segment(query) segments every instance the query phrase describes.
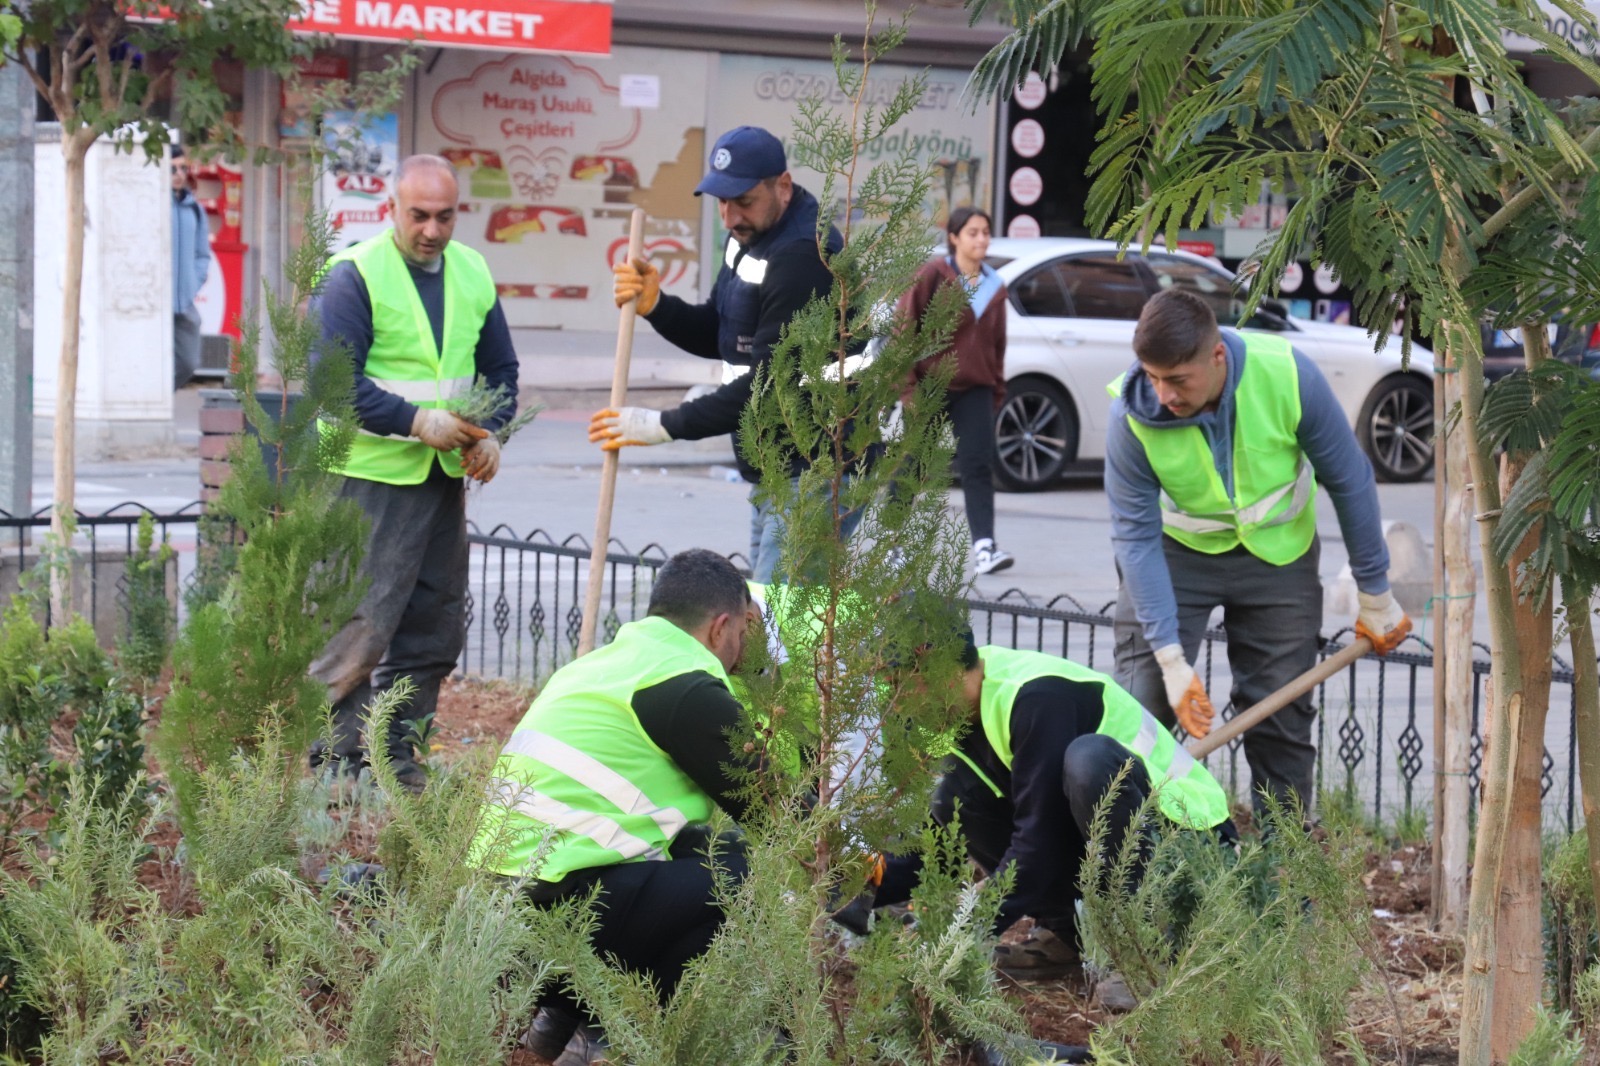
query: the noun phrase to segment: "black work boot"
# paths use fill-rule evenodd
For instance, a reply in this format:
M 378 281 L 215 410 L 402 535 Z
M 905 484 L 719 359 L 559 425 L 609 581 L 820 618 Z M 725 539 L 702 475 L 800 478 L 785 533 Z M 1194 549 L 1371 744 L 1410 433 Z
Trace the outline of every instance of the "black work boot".
M 403 721 L 391 719 L 386 744 L 391 770 L 399 786 L 414 795 L 422 792 L 428 783 L 425 769 L 418 763 L 411 739 L 412 724 L 409 720 Z
M 546 1006 L 536 1012 L 529 1026 L 520 1037 L 519 1042 L 522 1047 L 545 1060 L 554 1060 L 560 1056 L 579 1028 L 579 1019 L 569 1012 L 558 1007 Z

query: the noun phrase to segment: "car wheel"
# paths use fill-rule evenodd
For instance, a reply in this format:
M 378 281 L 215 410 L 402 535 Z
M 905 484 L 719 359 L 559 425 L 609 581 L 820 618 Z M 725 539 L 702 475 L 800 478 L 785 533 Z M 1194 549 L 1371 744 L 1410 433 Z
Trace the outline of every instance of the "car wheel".
M 1434 454 L 1434 410 L 1432 390 L 1421 379 L 1408 375 L 1395 375 L 1380 381 L 1366 400 L 1358 419 L 1358 434 L 1361 445 L 1371 460 L 1378 479 L 1387 482 L 1411 482 L 1420 479 L 1432 469 Z
M 1024 378 L 1007 383 L 1007 397 L 996 418 L 997 484 L 1006 491 L 1035 491 L 1049 487 L 1077 457 L 1079 438 L 1078 422 L 1075 410 L 1064 392 L 1052 382 L 1038 378 Z

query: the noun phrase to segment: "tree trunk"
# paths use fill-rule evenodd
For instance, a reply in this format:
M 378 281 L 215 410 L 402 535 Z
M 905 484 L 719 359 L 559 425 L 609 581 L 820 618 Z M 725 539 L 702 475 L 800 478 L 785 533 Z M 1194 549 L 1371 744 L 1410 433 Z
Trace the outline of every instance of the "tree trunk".
M 1492 1055 L 1496 1061 L 1507 1060 L 1533 1026 L 1534 1009 L 1540 1001 L 1544 965 L 1541 901 L 1542 787 L 1545 731 L 1552 674 L 1553 612 L 1550 598 L 1537 606 L 1532 599 L 1519 596 L 1513 599 L 1516 648 L 1522 675 L 1522 722 L 1516 727 L 1520 748 L 1514 755 L 1510 813 L 1511 827 L 1498 897 L 1499 976 L 1494 994 Z M 1523 327 L 1525 359 L 1530 370 L 1550 357 L 1544 322 L 1533 322 Z M 1521 476 L 1529 456 L 1524 453 L 1506 456 L 1501 466 L 1500 491 L 1503 500 Z M 1538 534 L 1532 532 L 1511 554 L 1504 569 L 1514 589 L 1519 569 L 1538 546 Z
M 1443 934 L 1462 935 L 1466 922 L 1470 826 L 1469 762 L 1472 730 L 1473 636 L 1476 580 L 1471 558 L 1472 501 L 1468 447 L 1459 423 L 1448 433 L 1449 412 L 1461 402 L 1461 377 L 1448 360 L 1448 347 L 1435 378 L 1436 569 L 1434 618 L 1435 746 L 1435 812 L 1433 862 L 1433 925 Z
M 1597 667 L 1595 642 L 1591 615 L 1590 590 L 1574 588 L 1563 582 L 1564 603 L 1574 669 L 1573 692 L 1574 726 L 1581 786 L 1581 804 L 1588 846 L 1588 863 L 1595 899 L 1600 901 L 1600 671 Z
M 83 127 L 70 132 L 63 126 L 62 149 L 65 160 L 66 200 L 66 254 L 64 268 L 61 347 L 59 356 L 55 418 L 54 422 L 52 538 L 59 557 L 51 568 L 50 597 L 51 620 L 54 625 L 64 624 L 72 615 L 73 572 L 70 543 L 75 507 L 75 463 L 76 393 L 80 340 L 80 324 L 86 219 L 85 188 L 87 154 L 96 137 Z
M 1520 763 L 1523 688 L 1511 582 L 1508 568 L 1493 563 L 1490 551 L 1502 501 L 1492 455 L 1482 440 L 1478 425 L 1483 401 L 1482 354 L 1478 348 L 1475 323 L 1444 321 L 1439 326 L 1461 378 L 1463 441 L 1470 458 L 1489 612 L 1492 671 L 1490 696 L 1484 722 L 1483 796 L 1480 811 L 1469 902 L 1459 1062 L 1464 1066 L 1489 1066 L 1502 1030 L 1515 1043 L 1533 1022 L 1532 1014 L 1511 1020 L 1495 1015 L 1497 966 L 1499 897 L 1508 856 L 1507 845 L 1512 832 L 1512 769 Z M 1466 274 L 1458 244 L 1447 251 L 1443 268 L 1457 280 Z
M 1494 991 L 1491 1051 L 1495 1062 L 1507 1061 L 1531 1030 L 1542 989 L 1544 958 L 1541 905 L 1542 788 L 1545 728 L 1552 674 L 1553 618 L 1551 599 L 1536 607 L 1531 597 L 1514 599 L 1515 647 L 1522 673 L 1521 721 L 1514 726 L 1519 745 L 1514 753 L 1509 812 L 1510 825 L 1497 899 L 1498 974 Z M 1508 580 L 1515 585 L 1518 568 L 1538 545 L 1536 532 L 1522 542 L 1505 564 Z M 1501 497 L 1506 498 L 1528 460 L 1525 454 L 1507 458 L 1502 466 Z

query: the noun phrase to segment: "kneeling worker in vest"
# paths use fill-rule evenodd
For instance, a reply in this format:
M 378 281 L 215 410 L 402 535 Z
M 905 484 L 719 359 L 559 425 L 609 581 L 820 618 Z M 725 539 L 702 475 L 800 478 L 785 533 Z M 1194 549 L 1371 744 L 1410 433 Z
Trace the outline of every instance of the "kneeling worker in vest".
M 1192 665 L 1214 608 L 1223 608 L 1234 704 L 1242 709 L 1260 701 L 1315 665 L 1320 646 L 1322 591 L 1314 500 L 1319 484 L 1332 500 L 1361 600 L 1356 634 L 1369 638 L 1380 655 L 1394 649 L 1410 630 L 1410 622 L 1389 591 L 1388 560 L 1372 469 L 1322 372 L 1280 336 L 1220 330 L 1209 303 L 1194 292 L 1174 288 L 1154 296 L 1145 306 L 1133 336 L 1137 364 L 1113 385 L 1104 470 L 1120 584 L 1116 615 L 1115 678 L 1169 727 L 1175 721 L 1197 738 L 1211 730 L 1213 706 Z M 1244 746 L 1260 811 L 1262 791 L 1309 814 L 1313 801 L 1313 710 L 1309 693 L 1244 734 Z
M 479 376 L 511 398 L 517 393 L 518 360 L 489 269 L 477 251 L 451 241 L 460 194 L 452 165 L 440 156 L 416 155 L 400 161 L 389 206 L 393 227 L 332 257 L 314 305 L 325 344 L 346 349 L 354 364 L 354 405 L 360 430 L 343 469 L 342 498 L 355 501 L 372 523 L 361 574 L 371 582 L 353 617 L 331 640 L 309 673 L 326 686 L 335 713 L 332 750 L 314 749 L 312 765 L 328 762 L 353 775 L 364 763 L 368 744 L 384 744 L 400 785 L 416 791 L 425 785 L 424 770 L 414 761 L 410 722 L 426 720 L 436 709 L 441 681 L 454 669 L 464 645 L 468 565 L 463 476 L 487 483 L 498 471 L 501 447 L 493 433 L 515 414 L 513 401 L 479 427 L 445 409 L 450 398 L 468 390 Z M 362 720 L 373 697 L 402 677 L 411 677 L 417 689 L 409 705 L 399 709 L 387 737 L 362 739 Z
M 706 828 L 717 806 L 739 821 L 745 816 L 744 780 L 758 768 L 751 757 L 733 745 L 742 710 L 728 689 L 728 674 L 740 664 L 756 613 L 743 577 L 724 557 L 698 548 L 672 556 L 655 577 L 646 619 L 622 625 L 614 641 L 556 671 L 502 749 L 475 843 L 478 864 L 502 875 L 527 878 L 526 890 L 536 903 L 550 903 L 599 888 L 594 948 L 653 980 L 663 1000 L 670 997 L 688 962 L 707 948 L 723 919 L 707 857 L 712 840 Z M 524 1042 L 549 1059 L 560 1053 L 577 1026 L 580 1008 L 566 993 L 557 993 L 542 1009 Z M 748 868 L 737 840 L 716 839 L 715 861 L 730 877 L 743 878 Z
M 1014 873 L 1013 889 L 1001 907 L 995 931 L 999 934 L 1025 916 L 1035 919 L 1037 930 L 1025 943 L 996 947 L 996 965 L 1002 972 L 1021 979 L 1080 975 L 1075 906 L 1079 873 L 1097 806 L 1109 798 L 1107 845 L 1118 849 L 1144 802 L 1154 791 L 1159 812 L 1176 825 L 1235 840 L 1223 788 L 1130 695 L 1107 676 L 1055 656 L 994 646 L 975 647 L 969 630 L 961 635 L 964 682 L 959 696 L 971 711 L 971 722 L 933 796 L 931 817 L 942 826 L 957 818 L 971 858 L 989 875 L 1010 868 Z M 874 904 L 881 906 L 908 898 L 921 865 L 917 855 L 891 858 Z M 1125 1011 L 1134 1005 L 1125 985 L 1113 975 L 1095 990 L 1104 1009 Z M 1131 761 L 1114 796 L 1118 776 Z

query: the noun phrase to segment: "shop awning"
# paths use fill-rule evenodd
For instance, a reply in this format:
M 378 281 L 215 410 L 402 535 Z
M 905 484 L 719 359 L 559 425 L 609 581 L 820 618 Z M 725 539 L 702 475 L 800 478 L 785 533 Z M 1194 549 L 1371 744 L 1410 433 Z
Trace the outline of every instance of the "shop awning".
M 308 0 L 303 18 L 289 24 L 292 29 L 342 38 L 386 42 L 417 42 L 435 46 L 575 54 L 609 54 L 611 49 L 612 4 L 603 0 Z

